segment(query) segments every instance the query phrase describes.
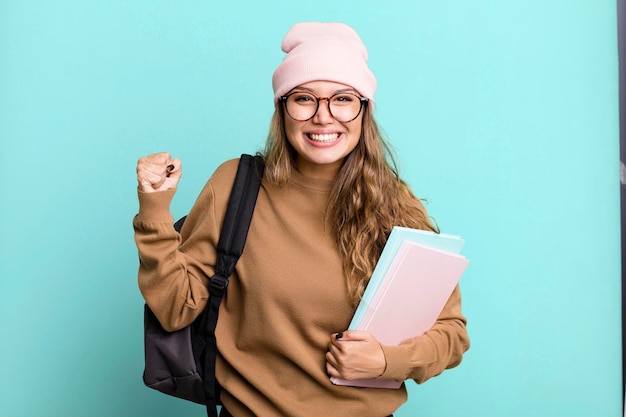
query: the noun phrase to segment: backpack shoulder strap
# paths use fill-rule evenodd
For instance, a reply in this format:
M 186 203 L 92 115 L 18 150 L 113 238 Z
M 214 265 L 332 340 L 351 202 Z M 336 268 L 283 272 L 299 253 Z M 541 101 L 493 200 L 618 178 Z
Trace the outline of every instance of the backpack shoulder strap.
M 238 259 L 242 254 L 259 190 L 264 169 L 262 157 L 243 154 L 240 160 L 237 173 L 230 196 L 217 248 L 218 256 L 215 275 L 211 280 L 211 294 L 215 293 L 220 294 L 225 288 L 228 282 L 228 278 L 232 273 Z
M 224 221 L 217 247 L 217 261 L 215 269 L 215 275 L 211 278 L 208 304 L 203 314 L 202 327 L 206 334 L 203 383 L 206 398 L 207 416 L 217 416 L 217 405 L 219 401 L 219 389 L 215 377 L 216 343 L 215 334 L 220 304 L 231 275 L 239 258 L 242 254 L 260 187 L 264 169 L 264 163 L 262 157 L 243 154 L 240 160 L 238 169 L 230 196 Z

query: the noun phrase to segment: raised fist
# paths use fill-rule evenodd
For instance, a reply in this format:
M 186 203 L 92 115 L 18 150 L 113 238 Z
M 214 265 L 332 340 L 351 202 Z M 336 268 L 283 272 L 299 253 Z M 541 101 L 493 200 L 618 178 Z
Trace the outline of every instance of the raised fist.
M 172 159 L 170 154 L 166 152 L 161 152 L 143 157 L 138 160 L 136 170 L 139 190 L 143 192 L 153 192 L 176 188 L 182 174 L 182 162 L 178 159 Z

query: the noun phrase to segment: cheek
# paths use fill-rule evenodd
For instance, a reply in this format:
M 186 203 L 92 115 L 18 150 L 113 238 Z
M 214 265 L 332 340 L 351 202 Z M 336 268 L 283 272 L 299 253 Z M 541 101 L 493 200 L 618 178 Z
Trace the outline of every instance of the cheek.
M 293 120 L 287 120 L 286 118 L 285 123 L 285 134 L 289 143 L 294 144 L 294 140 L 299 136 L 299 132 L 300 132 L 299 128 Z
M 351 141 L 356 145 L 360 139 L 362 134 L 362 125 L 360 121 L 359 122 L 354 124 L 354 125 L 349 127 L 349 133 Z

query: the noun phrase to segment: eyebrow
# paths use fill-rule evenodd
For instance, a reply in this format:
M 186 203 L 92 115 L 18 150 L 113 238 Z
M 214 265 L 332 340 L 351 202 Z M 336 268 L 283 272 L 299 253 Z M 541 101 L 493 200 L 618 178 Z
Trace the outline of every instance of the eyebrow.
M 336 90 L 331 94 L 331 96 L 335 94 L 347 92 L 358 94 L 358 93 L 355 89 L 351 88 L 346 88 L 342 89 Z M 298 90 L 302 91 L 309 92 L 314 95 L 316 95 L 316 94 L 313 89 L 298 86 L 293 89 L 292 92 L 294 92 Z

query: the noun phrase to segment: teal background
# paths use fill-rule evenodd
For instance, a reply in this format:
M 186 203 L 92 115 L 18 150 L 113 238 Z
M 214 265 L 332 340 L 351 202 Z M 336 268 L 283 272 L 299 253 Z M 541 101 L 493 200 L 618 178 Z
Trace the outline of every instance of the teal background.
M 379 81 L 376 116 L 397 150 L 401 174 L 412 185 L 444 232 L 463 235 L 467 240 L 465 253 L 472 261 L 461 283 L 472 346 L 461 366 L 419 386 L 409 381 L 410 398 L 396 416 L 480 416 L 484 417 L 621 416 L 621 324 L 619 228 L 618 85 L 616 13 L 614 0 L 334 1 L 170 1 L 0 0 L 0 375 L 0 414 L 4 416 L 203 416 L 203 408 L 143 388 L 142 300 L 136 285 L 137 258 L 130 222 L 137 209 L 135 163 L 144 154 L 167 150 L 183 160 L 185 174 L 171 209 L 176 217 L 187 212 L 211 171 L 222 161 L 262 147 L 272 111 L 271 73 L 282 58 L 279 43 L 292 23 L 305 20 L 343 21 L 358 29 L 370 52 L 370 64 Z

